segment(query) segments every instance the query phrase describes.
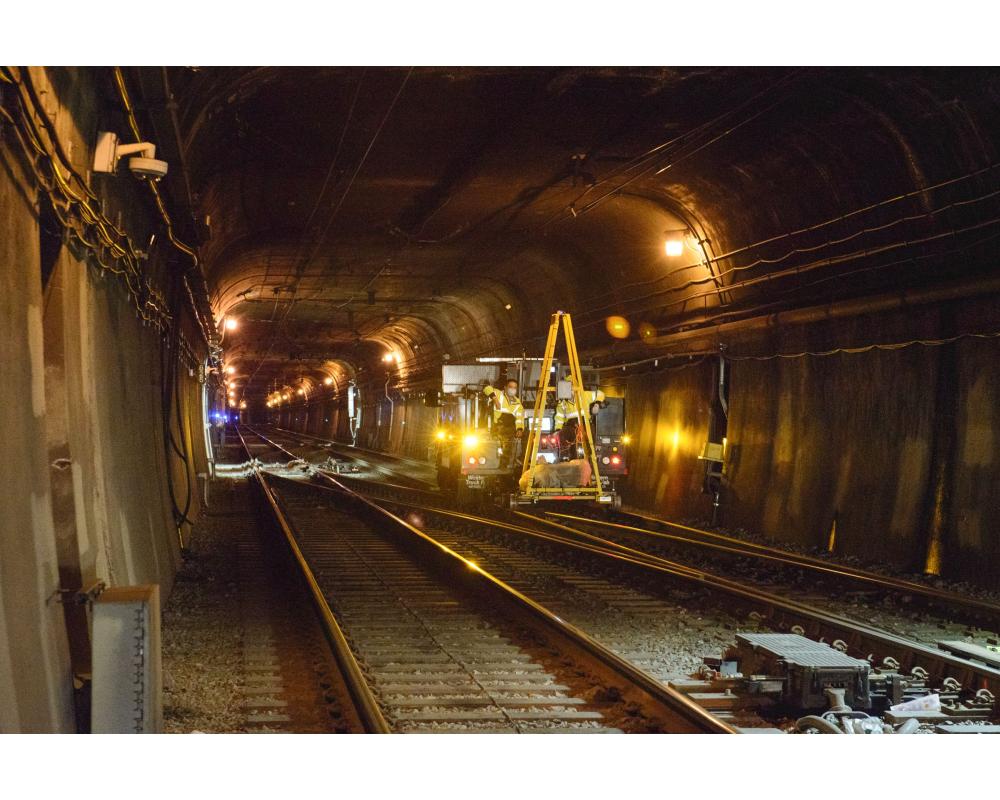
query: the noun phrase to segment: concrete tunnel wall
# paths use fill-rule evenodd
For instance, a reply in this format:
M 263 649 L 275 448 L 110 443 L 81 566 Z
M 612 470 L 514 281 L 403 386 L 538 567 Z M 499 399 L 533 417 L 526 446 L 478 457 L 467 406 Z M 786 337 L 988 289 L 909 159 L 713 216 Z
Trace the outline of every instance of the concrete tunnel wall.
M 0 313 L 0 379 L 6 400 L 0 409 L 5 455 L 0 467 L 4 496 L 0 535 L 0 732 L 77 731 L 73 694 L 73 671 L 85 669 L 90 650 L 85 618 L 75 617 L 59 601 L 58 589 L 85 587 L 102 580 L 110 586 L 158 583 L 167 597 L 181 556 L 166 481 L 167 462 L 161 431 L 160 334 L 139 320 L 120 282 L 89 265 L 74 247 L 63 245 L 53 252 L 43 252 L 44 226 L 40 233 L 38 190 L 13 147 L 0 146 Z M 192 484 L 191 517 L 201 508 L 196 473 L 206 471 L 201 419 L 201 386 L 181 369 L 181 423 L 174 435 L 186 437 L 192 457 L 187 467 L 175 456 L 168 462 L 182 503 L 188 474 Z M 91 106 L 83 102 L 93 88 L 76 86 L 58 100 L 43 70 L 32 71 L 60 138 L 81 171 L 86 173 L 89 148 L 80 132 L 91 119 Z M 135 186 L 109 187 L 124 204 Z M 125 218 L 141 230 L 145 221 Z

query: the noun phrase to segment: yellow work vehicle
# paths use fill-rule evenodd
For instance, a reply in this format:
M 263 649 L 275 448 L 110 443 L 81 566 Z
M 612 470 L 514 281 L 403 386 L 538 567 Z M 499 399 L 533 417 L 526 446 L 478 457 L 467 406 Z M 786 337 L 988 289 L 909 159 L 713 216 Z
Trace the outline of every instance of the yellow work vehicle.
M 525 437 L 516 438 L 508 445 L 512 452 L 505 453 L 495 429 L 493 408 L 486 388 L 503 386 L 510 379 L 518 381 L 520 398 L 526 410 L 534 407 L 536 386 L 539 382 L 543 359 L 524 356 L 481 358 L 471 363 L 447 363 L 443 365 L 441 390 L 435 394 L 435 405 L 439 407 L 438 425 L 431 443 L 440 489 L 453 495 L 461 506 L 474 506 L 506 500 L 515 486 L 520 470 Z M 525 419 L 525 431 L 536 429 L 541 433 L 539 455 L 553 463 L 559 456 L 557 438 L 551 435 L 555 407 L 544 410 L 537 424 L 534 417 Z M 558 373 L 559 365 L 553 362 L 549 367 L 553 376 Z

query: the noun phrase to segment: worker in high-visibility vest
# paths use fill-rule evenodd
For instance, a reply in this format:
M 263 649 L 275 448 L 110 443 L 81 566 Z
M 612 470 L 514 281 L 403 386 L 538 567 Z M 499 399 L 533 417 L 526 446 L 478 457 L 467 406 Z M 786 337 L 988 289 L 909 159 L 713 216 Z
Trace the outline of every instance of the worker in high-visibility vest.
M 510 465 L 515 449 L 515 437 L 519 439 L 524 435 L 524 408 L 518 396 L 518 381 L 510 378 L 506 383 L 502 391 L 492 386 L 486 386 L 483 391 L 493 405 L 494 431 L 500 442 L 501 451 L 500 465 L 503 469 Z
M 571 460 L 577 457 L 577 447 L 583 443 L 583 432 L 580 428 L 578 412 L 573 400 L 564 399 L 557 402 L 554 420 L 553 429 L 559 433 L 560 449 L 560 460 Z M 586 406 L 584 413 L 590 413 L 592 418 L 596 416 L 597 405 L 605 400 L 605 394 L 599 390 L 592 390 L 583 392 L 583 399 Z

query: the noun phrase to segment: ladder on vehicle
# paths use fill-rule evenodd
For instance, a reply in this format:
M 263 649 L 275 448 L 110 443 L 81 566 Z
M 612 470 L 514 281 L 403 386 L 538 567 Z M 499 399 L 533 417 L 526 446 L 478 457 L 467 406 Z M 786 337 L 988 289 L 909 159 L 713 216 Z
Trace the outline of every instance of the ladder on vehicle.
M 589 499 L 599 502 L 612 502 L 614 496 L 603 489 L 590 419 L 590 411 L 583 385 L 581 368 L 570 314 L 559 310 L 553 314 L 547 338 L 531 422 L 528 432 L 522 468 L 522 475 L 536 465 L 541 434 L 541 425 L 548 393 L 557 388 L 549 385 L 551 371 L 561 322 L 567 349 L 567 361 L 574 405 L 584 433 L 584 456 L 591 466 L 592 480 L 590 486 L 553 488 L 534 487 L 530 482 L 526 490 L 516 493 L 516 500 L 531 501 L 545 499 Z

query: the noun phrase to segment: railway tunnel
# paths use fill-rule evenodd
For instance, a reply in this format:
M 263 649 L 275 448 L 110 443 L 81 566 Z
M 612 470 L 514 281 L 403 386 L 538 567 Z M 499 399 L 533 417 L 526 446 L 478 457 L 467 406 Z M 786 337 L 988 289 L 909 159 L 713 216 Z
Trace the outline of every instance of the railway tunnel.
M 553 728 L 719 732 L 764 727 L 746 719 L 764 704 L 784 709 L 792 677 L 737 708 L 722 696 L 748 667 L 773 673 L 782 652 L 754 636 L 802 636 L 864 671 L 867 709 L 935 698 L 971 710 L 961 719 L 996 730 L 991 700 L 1000 673 L 1000 72 L 993 68 L 4 67 L 0 73 L 0 353 L 4 402 L 3 530 L 0 537 L 0 731 Z M 386 559 L 386 574 L 404 575 L 403 558 L 445 574 L 443 590 L 510 592 L 489 601 L 472 599 L 517 655 L 550 677 L 545 704 L 523 675 L 507 702 L 422 704 L 401 656 L 380 638 L 364 649 L 387 577 L 345 578 L 341 591 L 320 586 L 320 574 Z M 524 445 L 548 439 L 530 403 L 554 313 L 570 315 L 581 374 L 565 369 L 572 361 L 560 327 L 550 388 L 601 392 L 579 455 L 599 445 L 612 408 L 622 409 L 606 458 L 616 506 L 550 499 L 512 507 Z M 464 463 L 446 487 L 441 440 L 481 419 L 491 448 L 496 417 L 481 390 L 527 366 L 518 387 L 528 422 L 514 447 L 517 476 L 474 484 Z M 144 635 L 155 627 L 160 650 L 145 662 L 150 705 L 138 721 L 98 674 L 121 675 L 122 646 L 110 625 L 121 607 L 151 614 Z M 684 618 L 703 590 L 664 588 L 694 571 L 717 573 L 733 619 L 684 642 L 665 620 Z M 503 625 L 514 615 L 600 685 L 624 686 L 619 703 L 547 663 Z M 298 646 L 325 664 L 318 678 L 280 655 Z M 406 605 L 415 617 L 388 637 L 402 643 L 421 624 L 418 601 Z M 789 732 L 829 697 L 784 712 Z M 590 639 L 576 640 L 553 619 L 573 622 Z M 450 375 L 472 375 L 462 391 L 448 390 Z M 222 699 L 213 680 L 240 675 Z M 638 624 L 642 644 L 622 643 Z

